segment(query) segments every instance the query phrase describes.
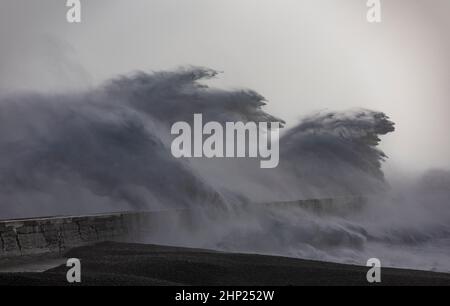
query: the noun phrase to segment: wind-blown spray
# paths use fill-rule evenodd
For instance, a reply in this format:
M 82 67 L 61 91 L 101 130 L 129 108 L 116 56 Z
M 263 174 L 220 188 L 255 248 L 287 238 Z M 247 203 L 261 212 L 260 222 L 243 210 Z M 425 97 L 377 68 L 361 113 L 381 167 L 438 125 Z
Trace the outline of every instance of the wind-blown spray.
M 148 237 L 148 241 L 236 251 L 248 251 L 364 264 L 368 257 L 379 257 L 390 265 L 448 270 L 448 257 L 432 250 L 448 250 L 449 216 L 424 208 L 420 201 L 408 206 L 406 200 L 392 201 L 380 167 L 386 155 L 377 148 L 379 137 L 393 131 L 394 125 L 384 113 L 366 110 L 338 113 L 321 113 L 307 117 L 298 125 L 284 133 L 280 140 L 280 165 L 274 169 L 260 169 L 257 162 L 245 159 L 229 161 L 209 159 L 182 160 L 174 158 L 170 151 L 170 126 L 177 121 L 191 122 L 194 114 L 202 114 L 206 121 L 229 122 L 285 122 L 263 111 L 266 99 L 252 90 L 222 90 L 208 87 L 200 81 L 216 77 L 217 71 L 193 67 L 170 72 L 138 73 L 113 79 L 99 88 L 71 94 L 42 94 L 24 93 L 0 97 L 0 218 L 27 217 L 40 215 L 75 214 L 124 210 L 141 210 L 187 208 L 194 212 L 194 229 L 172 222 L 170 234 Z M 367 209 L 345 216 L 318 216 L 300 207 L 286 208 L 256 204 L 269 201 L 368 194 L 372 196 Z M 408 256 L 410 248 L 429 244 L 428 253 Z M 439 199 L 447 199 L 448 192 L 443 190 Z M 424 263 L 430 258 L 436 261 L 431 266 Z M 221 208 L 210 214 L 204 212 L 212 208 Z M 396 258 L 408 260 L 400 263 Z

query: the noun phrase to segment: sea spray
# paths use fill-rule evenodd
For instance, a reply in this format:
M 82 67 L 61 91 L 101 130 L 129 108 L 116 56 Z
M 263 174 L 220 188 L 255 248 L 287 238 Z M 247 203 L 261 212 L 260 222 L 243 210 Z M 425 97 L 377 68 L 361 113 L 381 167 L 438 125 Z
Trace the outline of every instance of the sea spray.
M 226 90 L 207 87 L 202 81 L 215 77 L 217 72 L 210 69 L 193 67 L 167 72 L 146 73 L 142 72 L 116 78 L 95 89 L 71 94 L 43 94 L 21 93 L 0 97 L 0 217 L 5 218 L 117 211 L 121 210 L 186 209 L 192 212 L 189 224 L 175 218 L 167 227 L 170 231 L 160 231 L 156 237 L 149 233 L 146 241 L 243 252 L 254 252 L 352 263 L 364 265 L 368 258 L 377 257 L 386 265 L 449 271 L 450 237 L 448 209 L 448 189 L 439 187 L 407 188 L 396 195 L 395 184 L 389 189 L 383 175 L 381 165 L 386 155 L 378 149 L 379 137 L 393 131 L 394 125 L 384 113 L 367 110 L 320 113 L 308 117 L 280 137 L 280 165 L 273 169 L 260 169 L 258 163 L 251 159 L 225 160 L 209 159 L 181 160 L 174 158 L 170 151 L 170 126 L 177 121 L 191 122 L 194 114 L 201 113 L 206 121 L 228 122 L 284 122 L 262 110 L 266 102 L 261 95 L 251 90 Z M 363 209 L 340 217 L 330 213 L 319 216 L 299 207 L 264 206 L 259 203 L 349 195 L 370 196 L 368 205 Z M 437 180 L 428 178 L 426 182 Z

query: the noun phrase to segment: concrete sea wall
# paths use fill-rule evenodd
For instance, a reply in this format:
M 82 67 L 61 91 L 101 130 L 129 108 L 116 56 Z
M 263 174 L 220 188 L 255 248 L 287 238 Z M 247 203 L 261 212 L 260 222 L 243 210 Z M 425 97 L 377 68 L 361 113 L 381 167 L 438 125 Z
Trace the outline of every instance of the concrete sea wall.
M 138 229 L 141 219 L 146 216 L 139 213 L 117 213 L 105 215 L 96 215 L 69 217 L 55 217 L 13 220 L 0 221 L 0 257 L 30 255 L 51 252 L 61 252 L 69 248 L 107 240 L 123 240 L 138 233 Z
M 77 216 L 51 217 L 11 220 L 0 220 L 0 257 L 12 257 L 48 253 L 61 253 L 71 248 L 103 241 L 153 242 L 164 243 L 164 239 L 181 237 L 178 229 L 197 231 L 205 230 L 193 216 L 198 215 L 200 211 L 188 210 L 172 210 L 170 211 L 138 212 L 123 212 L 119 213 Z M 267 206 L 283 209 L 294 207 L 299 207 L 317 214 L 333 214 L 340 215 L 359 211 L 366 204 L 366 199 L 361 197 L 301 200 L 297 201 L 260 204 L 251 205 Z
M 343 216 L 355 213 L 361 211 L 367 204 L 369 200 L 369 197 L 357 196 L 351 197 L 337 197 L 333 198 L 311 199 L 292 201 L 287 201 L 271 203 L 265 203 L 266 206 L 273 207 L 281 208 L 298 207 L 311 212 L 318 215 L 336 215 Z

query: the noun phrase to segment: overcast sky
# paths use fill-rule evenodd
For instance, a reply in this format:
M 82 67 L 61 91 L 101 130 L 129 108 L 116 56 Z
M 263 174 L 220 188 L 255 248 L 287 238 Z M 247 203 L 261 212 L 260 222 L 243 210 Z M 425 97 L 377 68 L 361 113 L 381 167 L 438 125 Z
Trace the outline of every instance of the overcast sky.
M 35 90 L 47 92 L 79 89 L 88 86 L 94 86 L 111 77 L 136 70 L 149 70 L 171 69 L 183 65 L 199 65 L 217 69 L 226 72 L 214 84 L 218 86 L 253 88 L 269 99 L 268 111 L 288 121 L 288 127 L 296 123 L 298 119 L 312 111 L 327 109 L 334 110 L 361 107 L 384 111 L 397 123 L 397 131 L 392 136 L 384 137 L 383 148 L 391 158 L 387 168 L 402 168 L 421 170 L 433 167 L 450 168 L 450 89 L 450 36 L 450 0 L 382 0 L 383 23 L 370 25 L 366 20 L 366 0 L 86 0 L 82 1 L 82 24 L 67 24 L 65 17 L 66 11 L 65 0 L 0 0 L 0 92 Z

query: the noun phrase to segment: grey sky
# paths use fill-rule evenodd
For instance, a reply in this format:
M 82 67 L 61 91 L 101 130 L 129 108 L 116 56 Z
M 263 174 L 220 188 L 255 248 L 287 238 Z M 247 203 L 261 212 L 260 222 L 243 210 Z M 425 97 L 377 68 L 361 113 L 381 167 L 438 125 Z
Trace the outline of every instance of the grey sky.
M 34 90 L 47 91 L 74 90 L 86 86 L 93 86 L 110 77 L 135 70 L 150 70 L 169 69 L 188 64 L 211 67 L 226 72 L 213 84 L 228 87 L 248 87 L 256 90 L 269 99 L 268 111 L 288 121 L 288 127 L 296 123 L 300 117 L 312 111 L 325 109 L 340 110 L 353 107 L 365 107 L 386 112 L 397 124 L 397 131 L 384 139 L 383 148 L 391 158 L 387 168 L 425 169 L 431 167 L 450 167 L 450 96 L 449 83 L 450 53 L 449 22 L 450 4 L 448 0 L 383 0 L 383 22 L 377 25 L 366 23 L 366 0 L 210 0 L 82 0 L 83 23 L 69 25 L 65 20 L 65 0 L 0 0 L 0 91 Z

